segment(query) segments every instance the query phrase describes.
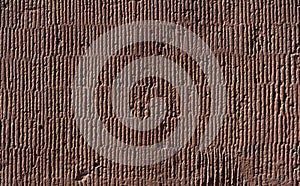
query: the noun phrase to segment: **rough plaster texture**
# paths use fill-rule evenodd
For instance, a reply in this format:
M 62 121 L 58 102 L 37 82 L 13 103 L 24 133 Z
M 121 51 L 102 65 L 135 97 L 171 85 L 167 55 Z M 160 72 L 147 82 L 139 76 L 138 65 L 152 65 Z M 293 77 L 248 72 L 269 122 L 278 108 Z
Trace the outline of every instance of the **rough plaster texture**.
M 137 0 L 111 1 L 65 0 L 61 1 L 45 0 L 0 0 L 0 7 L 0 128 L 0 185 L 36 184 L 59 185 L 81 184 L 94 185 L 138 184 L 169 185 L 173 184 L 194 185 L 299 185 L 300 181 L 300 107 L 300 0 L 247 0 L 243 1 L 223 0 L 194 1 L 190 0 Z M 141 20 L 162 20 L 176 23 L 189 29 L 199 35 L 215 54 L 227 83 L 227 111 L 224 117 L 224 122 L 214 142 L 203 152 L 199 152 L 197 141 L 199 132 L 195 133 L 189 144 L 174 156 L 158 164 L 139 167 L 131 167 L 112 162 L 100 156 L 87 145 L 77 127 L 71 105 L 71 85 L 75 70 L 80 58 L 93 41 L 106 31 L 119 25 Z M 203 109 L 201 115 L 201 126 L 206 124 L 209 112 L 209 88 L 201 69 L 196 69 L 191 58 L 177 48 L 161 43 L 146 42 L 128 46 L 110 58 L 107 64 L 106 75 L 99 77 L 99 82 L 108 82 L 99 85 L 98 108 L 108 130 L 117 137 L 132 145 L 147 145 L 163 139 L 176 127 L 172 121 L 172 117 L 177 118 L 175 93 L 171 85 L 161 79 L 151 78 L 138 82 L 131 94 L 132 108 L 137 116 L 144 117 L 147 109 L 145 105 L 151 96 L 174 97 L 167 104 L 171 111 L 170 117 L 159 129 L 149 133 L 138 134 L 114 123 L 109 102 L 109 82 L 114 75 L 114 68 L 122 68 L 132 60 L 142 56 L 163 55 L 183 66 L 194 78 L 195 83 L 202 93 L 201 102 Z

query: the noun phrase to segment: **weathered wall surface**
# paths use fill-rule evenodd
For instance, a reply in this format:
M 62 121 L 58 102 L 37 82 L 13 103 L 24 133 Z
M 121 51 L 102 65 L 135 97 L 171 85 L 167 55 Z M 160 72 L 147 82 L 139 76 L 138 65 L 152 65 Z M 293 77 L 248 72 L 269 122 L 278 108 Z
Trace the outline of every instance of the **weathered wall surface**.
M 231 0 L 199 1 L 158 0 L 106 1 L 70 0 L 59 1 L 11 0 L 0 0 L 0 7 L 0 122 L 0 185 L 39 184 L 59 185 L 80 184 L 145 184 L 220 185 L 298 185 L 300 181 L 300 113 L 300 0 L 293 0 L 235 1 Z M 227 106 L 223 124 L 212 144 L 204 152 L 197 151 L 200 144 L 196 142 L 201 132 L 196 132 L 188 145 L 181 149 L 175 156 L 154 165 L 135 167 L 115 163 L 102 157 L 87 144 L 76 125 L 71 102 L 72 91 L 71 86 L 77 64 L 88 47 L 103 33 L 122 24 L 142 20 L 161 20 L 176 23 L 196 33 L 210 48 L 218 61 L 226 80 Z M 210 93 L 203 73 L 193 65 L 193 60 L 183 52 L 169 45 L 152 42 L 135 44 L 120 51 L 109 59 L 105 75 L 100 77 L 100 81 L 111 81 L 117 68 L 122 68 L 132 60 L 142 56 L 161 55 L 174 59 L 194 77 L 194 82 L 203 93 L 201 99 L 201 125 L 205 125 L 209 111 Z M 146 145 L 163 139 L 171 133 L 174 127 L 170 119 L 158 130 L 145 134 L 137 134 L 113 122 L 111 105 L 105 101 L 109 99 L 109 84 L 99 84 L 98 108 L 106 127 L 117 137 L 133 145 Z M 176 96 L 169 84 L 160 79 L 151 78 L 136 85 L 135 91 L 149 91 L 154 87 L 154 92 L 150 96 Z M 139 94 L 131 93 L 132 108 L 137 115 L 143 116 L 148 100 Z M 176 99 L 171 99 L 167 105 L 171 110 L 176 107 Z M 170 116 L 177 118 L 175 110 Z M 141 139 L 138 135 L 147 136 Z

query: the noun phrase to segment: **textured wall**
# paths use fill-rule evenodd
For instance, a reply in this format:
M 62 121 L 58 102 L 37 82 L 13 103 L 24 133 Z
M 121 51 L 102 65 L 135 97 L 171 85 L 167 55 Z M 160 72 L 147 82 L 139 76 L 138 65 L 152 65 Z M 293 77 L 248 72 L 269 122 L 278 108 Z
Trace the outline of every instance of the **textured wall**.
M 59 185 L 80 184 L 136 184 L 229 185 L 296 185 L 300 183 L 300 136 L 299 132 L 300 70 L 300 0 L 247 0 L 243 1 L 223 0 L 206 1 L 172 0 L 93 1 L 83 0 L 0 0 L 0 60 L 0 185 L 39 184 Z M 142 20 L 163 20 L 181 25 L 197 34 L 210 48 L 218 61 L 225 79 L 227 95 L 226 100 L 227 108 L 223 124 L 213 143 L 203 152 L 198 151 L 199 132 L 195 133 L 190 142 L 175 155 L 165 161 L 152 165 L 137 167 L 122 165 L 103 158 L 86 143 L 77 127 L 71 104 L 72 82 L 77 64 L 87 48 L 103 33 L 119 25 Z M 101 77 L 99 82 L 107 80 L 107 84 L 99 84 L 98 108 L 106 127 L 116 136 L 133 145 L 146 145 L 156 140 L 162 140 L 172 132 L 174 126 L 170 120 L 165 122 L 160 129 L 146 134 L 138 134 L 114 123 L 110 105 L 105 101 L 109 99 L 109 83 L 114 76 L 114 69 L 121 68 L 132 60 L 142 56 L 161 55 L 174 59 L 194 77 L 193 81 L 203 93 L 201 99 L 201 126 L 206 124 L 209 112 L 210 93 L 203 73 L 193 65 L 193 60 L 183 52 L 176 48 L 162 43 L 146 42 L 134 44 L 120 51 L 108 60 L 105 76 Z M 164 83 L 162 79 L 150 78 L 134 86 L 136 91 L 147 91 L 151 96 L 176 96 L 170 84 Z M 132 108 L 137 115 L 143 116 L 147 98 L 131 93 Z M 176 108 L 176 99 L 171 99 L 167 104 L 170 109 Z M 141 140 L 139 135 L 148 137 Z M 177 118 L 176 112 L 170 116 Z M 154 87 L 154 93 L 148 92 Z M 122 137 L 126 133 L 129 137 Z

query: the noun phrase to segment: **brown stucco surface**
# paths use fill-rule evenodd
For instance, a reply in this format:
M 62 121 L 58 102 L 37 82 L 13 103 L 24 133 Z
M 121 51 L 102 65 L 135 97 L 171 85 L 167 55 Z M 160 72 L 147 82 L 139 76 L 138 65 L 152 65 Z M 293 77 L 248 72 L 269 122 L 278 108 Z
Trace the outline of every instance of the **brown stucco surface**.
M 208 1 L 170 0 L 95 1 L 81 0 L 65 0 L 61 1 L 47 0 L 0 0 L 0 119 L 0 185 L 42 184 L 53 185 L 85 184 L 90 185 L 131 185 L 135 184 L 150 185 L 300 185 L 300 107 L 300 0 L 247 0 L 243 1 L 223 0 Z M 226 80 L 227 106 L 223 124 L 212 144 L 203 153 L 198 150 L 199 132 L 196 132 L 190 142 L 175 155 L 165 161 L 153 165 L 137 167 L 128 166 L 112 162 L 101 156 L 86 143 L 77 127 L 71 102 L 71 87 L 76 67 L 85 51 L 101 34 L 119 25 L 141 20 L 161 20 L 176 23 L 196 33 L 210 48 L 218 61 Z M 201 104 L 203 108 L 201 115 L 201 125 L 205 125 L 210 111 L 207 105 L 210 101 L 209 90 L 203 73 L 193 65 L 193 60 L 181 50 L 162 43 L 145 42 L 126 47 L 108 60 L 105 76 L 99 77 L 98 95 L 97 99 L 99 112 L 107 129 L 115 136 L 132 145 L 147 145 L 163 139 L 177 126 L 171 121 L 177 117 L 176 106 L 176 99 L 170 99 L 166 106 L 172 111 L 169 118 L 162 127 L 146 134 L 137 134 L 114 122 L 109 102 L 109 87 L 117 69 L 123 68 L 130 61 L 145 56 L 162 55 L 175 60 L 190 73 L 197 87 L 202 91 Z M 137 115 L 144 117 L 147 102 L 151 96 L 176 97 L 171 85 L 161 79 L 149 78 L 142 82 L 138 82 L 131 95 L 131 107 Z M 138 135 L 147 136 L 139 139 Z M 124 137 L 125 132 L 129 137 Z

